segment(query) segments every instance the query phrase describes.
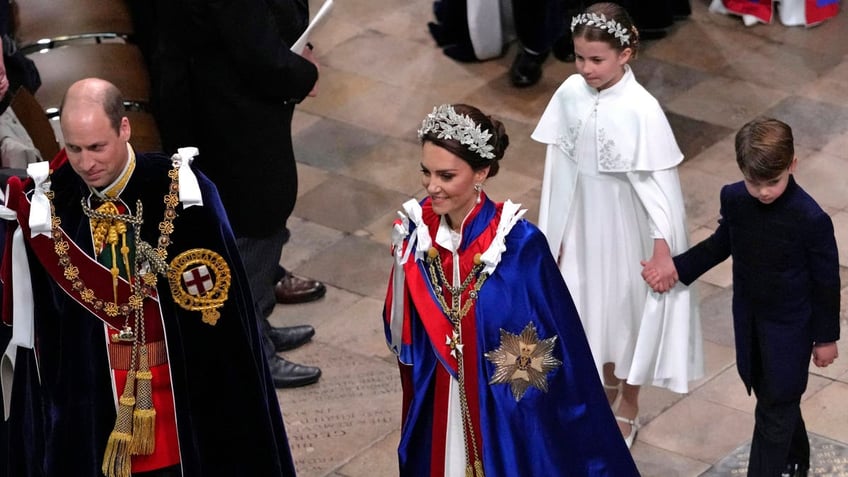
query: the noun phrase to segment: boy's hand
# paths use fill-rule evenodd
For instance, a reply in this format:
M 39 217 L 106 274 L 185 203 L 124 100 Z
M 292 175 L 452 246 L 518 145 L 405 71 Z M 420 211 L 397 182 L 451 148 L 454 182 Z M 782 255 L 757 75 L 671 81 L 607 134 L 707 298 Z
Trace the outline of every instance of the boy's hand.
M 838 349 L 835 342 L 828 343 L 824 343 L 816 344 L 813 349 L 813 363 L 818 367 L 825 367 L 833 363 L 833 362 L 838 356 Z

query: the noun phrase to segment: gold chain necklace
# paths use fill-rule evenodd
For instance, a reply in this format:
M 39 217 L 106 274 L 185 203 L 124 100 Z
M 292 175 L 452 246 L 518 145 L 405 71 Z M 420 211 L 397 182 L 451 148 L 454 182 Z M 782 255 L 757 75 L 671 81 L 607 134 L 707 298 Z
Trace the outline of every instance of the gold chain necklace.
M 157 279 L 155 273 L 146 273 L 141 278 L 143 282 L 137 282 L 133 288 L 134 292 L 129 298 L 127 303 L 119 304 L 115 301 L 108 301 L 97 297 L 92 289 L 87 286 L 80 275 L 78 267 L 73 264 L 68 253 L 70 247 L 60 229 L 61 220 L 56 214 L 53 202 L 54 192 L 49 190 L 46 194 L 50 204 L 52 237 L 54 242 L 54 250 L 58 257 L 65 278 L 72 282 L 72 289 L 78 292 L 81 300 L 96 310 L 102 310 L 110 317 L 121 315 L 128 319 L 132 310 L 141 309 L 144 296 L 145 287 L 155 287 Z M 170 234 L 174 231 L 173 221 L 177 216 L 175 209 L 179 202 L 178 168 L 176 166 L 167 173 L 171 180 L 169 191 L 163 199 L 166 206 L 163 219 L 159 224 L 160 235 L 155 249 L 137 239 L 138 246 L 137 254 L 148 259 L 154 272 L 160 273 L 167 270 L 167 247 L 170 243 Z M 104 213 L 91 209 L 82 198 L 82 207 L 85 214 L 90 218 L 102 220 L 117 220 L 133 224 L 139 229 L 142 222 L 142 204 L 138 200 L 136 215 Z M 136 231 L 136 235 L 140 235 L 140 230 Z
M 466 462 L 466 477 L 484 477 L 483 467 L 476 441 L 473 423 L 469 409 L 465 389 L 465 381 L 464 362 L 462 351 L 461 321 L 466 316 L 474 301 L 478 298 L 479 291 L 490 274 L 480 272 L 484 265 L 481 261 L 481 254 L 476 254 L 473 259 L 475 265 L 459 286 L 455 287 L 450 285 L 446 278 L 437 248 L 429 248 L 427 260 L 429 272 L 434 291 L 442 309 L 453 325 L 453 335 L 448 337 L 447 342 L 457 359 L 457 378 L 459 389 L 460 405 L 464 430 L 464 436 L 471 440 L 473 459 L 469 459 L 467 441 L 465 446 Z M 476 276 L 478 277 L 464 305 L 461 301 L 461 295 L 470 286 L 470 282 Z M 448 305 L 442 288 L 446 288 L 451 295 L 451 306 Z

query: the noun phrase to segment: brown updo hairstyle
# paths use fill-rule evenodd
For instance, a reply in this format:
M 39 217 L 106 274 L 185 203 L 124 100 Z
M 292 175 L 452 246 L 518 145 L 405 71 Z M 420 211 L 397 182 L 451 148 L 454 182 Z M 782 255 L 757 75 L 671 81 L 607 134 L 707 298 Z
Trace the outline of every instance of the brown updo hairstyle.
M 615 3 L 607 2 L 593 4 L 586 8 L 583 13 L 593 13 L 598 15 L 602 15 L 608 20 L 613 20 L 619 23 L 629 34 L 629 44 L 622 45 L 621 41 L 612 34 L 595 26 L 590 26 L 583 23 L 574 26 L 572 33 L 573 38 L 581 37 L 588 41 L 601 41 L 607 43 L 615 50 L 622 51 L 626 48 L 632 49 L 631 58 L 636 58 L 640 46 L 639 33 L 627 11 L 621 6 Z
M 493 147 L 494 158 L 486 159 L 459 142 L 459 140 L 439 138 L 437 132 L 428 132 L 421 137 L 421 143 L 428 142 L 447 150 L 462 159 L 470 165 L 475 172 L 489 166 L 487 177 L 494 177 L 499 169 L 499 162 L 504 156 L 505 151 L 509 144 L 509 139 L 504 126 L 501 122 L 481 112 L 478 108 L 465 104 L 452 104 L 456 113 L 467 116 L 483 131 L 487 131 L 492 134 L 487 143 Z

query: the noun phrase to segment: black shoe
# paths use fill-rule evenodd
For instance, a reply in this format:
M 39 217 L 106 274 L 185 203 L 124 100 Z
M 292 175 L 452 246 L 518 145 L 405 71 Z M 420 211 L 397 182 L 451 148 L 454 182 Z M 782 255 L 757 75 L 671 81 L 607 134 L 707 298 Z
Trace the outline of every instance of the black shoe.
M 277 303 L 286 304 L 293 304 L 310 302 L 321 298 L 325 295 L 326 291 L 325 285 L 319 281 L 299 277 L 291 273 L 288 273 L 277 282 L 274 288 L 275 296 Z
M 281 327 L 271 327 L 268 332 L 269 337 L 273 343 L 276 352 L 291 350 L 301 346 L 309 341 L 314 336 L 315 332 L 314 328 L 310 325 L 297 325 L 299 326 Z
M 781 477 L 808 477 L 808 465 L 802 464 L 787 464 L 785 470 L 781 473 Z
M 479 61 L 475 53 L 471 44 L 456 43 L 443 48 L 443 53 L 450 58 L 461 63 L 471 63 Z
M 542 75 L 542 66 L 547 56 L 547 53 L 539 54 L 530 53 L 522 48 L 518 53 L 510 69 L 510 79 L 512 84 L 517 87 L 528 87 L 537 83 L 540 79 Z
M 444 25 L 433 22 L 428 22 L 428 29 L 431 36 L 439 47 L 442 47 L 454 44 L 462 40 L 461 36 L 448 30 Z
M 316 367 L 297 364 L 275 355 L 268 360 L 270 372 L 275 388 L 293 388 L 312 384 L 318 381 L 321 375 L 321 370 Z

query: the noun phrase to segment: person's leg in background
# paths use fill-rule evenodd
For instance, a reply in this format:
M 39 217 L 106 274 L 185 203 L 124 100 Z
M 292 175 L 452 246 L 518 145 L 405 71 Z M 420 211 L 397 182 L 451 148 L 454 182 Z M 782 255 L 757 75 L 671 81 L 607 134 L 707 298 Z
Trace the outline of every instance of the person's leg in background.
M 565 18 L 565 8 L 567 0 L 513 0 L 513 17 L 516 34 L 519 41 L 519 50 L 510 70 L 510 80 L 515 87 L 527 87 L 536 84 L 542 76 L 542 66 L 556 40 L 563 36 L 565 32 L 570 26 L 570 19 Z
M 263 349 L 268 362 L 275 387 L 282 388 L 301 386 L 317 382 L 321 375 L 321 370 L 316 367 L 297 364 L 280 357 L 277 352 L 295 348 L 309 341 L 314 334 L 314 328 L 310 325 L 302 325 L 290 327 L 272 327 L 268 319 L 277 301 L 274 288 L 268 285 L 275 279 L 278 267 L 278 260 L 269 260 L 269 257 L 279 257 L 280 251 L 288 236 L 288 231 L 284 229 L 268 237 L 259 238 L 249 237 L 237 237 L 237 243 L 245 268 L 248 272 L 249 285 L 254 298 L 260 320 L 259 326 L 262 333 Z

